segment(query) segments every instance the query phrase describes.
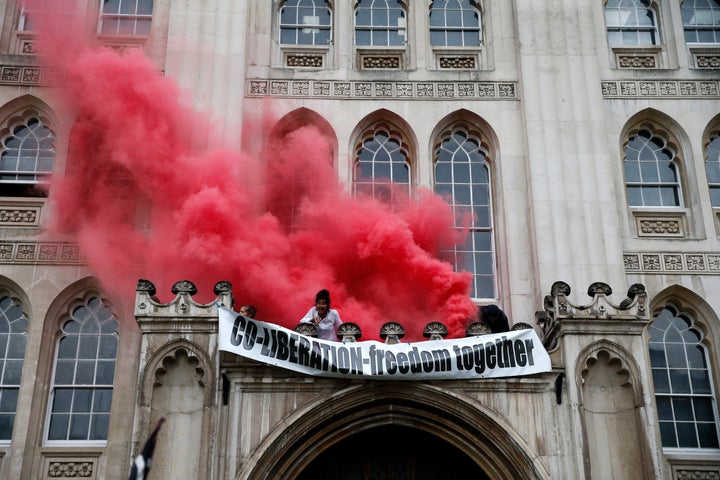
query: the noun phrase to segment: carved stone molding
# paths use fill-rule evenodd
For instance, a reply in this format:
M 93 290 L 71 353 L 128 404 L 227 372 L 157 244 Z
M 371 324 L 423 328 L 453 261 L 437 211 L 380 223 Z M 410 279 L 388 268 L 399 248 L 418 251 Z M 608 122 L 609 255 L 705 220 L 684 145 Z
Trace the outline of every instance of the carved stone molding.
M 79 245 L 60 242 L 32 242 L 20 241 L 16 242 L 4 241 L 0 241 L 0 264 L 60 264 L 77 265 L 84 264 L 85 260 L 82 255 Z
M 373 69 L 387 69 L 398 70 L 402 68 L 402 59 L 401 55 L 360 55 L 360 62 L 362 70 Z
M 646 98 L 650 97 L 665 98 L 720 98 L 720 82 L 713 80 L 624 80 L 620 81 L 601 81 L 602 97 L 609 98 Z
M 477 69 L 477 58 L 472 55 L 464 55 L 462 56 L 454 55 L 437 56 L 438 64 L 439 69 Z
M 53 73 L 49 69 L 31 65 L 0 65 L 0 85 L 11 85 L 32 86 L 51 83 Z
M 619 68 L 628 69 L 652 69 L 657 68 L 657 60 L 655 55 L 617 55 L 617 63 Z
M 95 478 L 95 474 L 94 462 L 90 461 L 66 462 L 68 461 L 53 461 L 48 464 L 47 476 L 50 478 Z
M 720 480 L 720 468 L 713 468 L 710 470 L 701 470 L 693 468 L 687 469 L 676 469 L 675 476 L 676 480 Z
M 322 68 L 324 64 L 324 56 L 317 54 L 287 54 L 285 64 L 288 67 L 320 68 Z
M 37 206 L 38 207 L 22 207 L 0 208 L 0 226 L 20 226 L 24 227 L 33 226 L 38 226 L 39 222 L 40 212 L 41 207 Z
M 269 96 L 274 97 L 352 99 L 369 99 L 378 98 L 401 99 L 437 99 L 445 101 L 450 100 L 517 100 L 517 82 L 430 82 L 404 81 L 339 81 L 248 79 L 246 91 L 248 96 L 253 97 Z
M 716 253 L 673 253 L 667 252 L 663 253 L 655 252 L 625 252 L 623 256 L 625 271 L 629 273 L 660 274 L 709 274 L 720 275 L 720 254 Z
M 635 218 L 638 237 L 669 238 L 686 238 L 685 217 L 684 212 L 674 213 L 655 213 L 640 211 L 631 212 Z
M 695 58 L 695 64 L 697 68 L 706 69 L 716 69 L 720 68 L 720 55 L 696 55 Z

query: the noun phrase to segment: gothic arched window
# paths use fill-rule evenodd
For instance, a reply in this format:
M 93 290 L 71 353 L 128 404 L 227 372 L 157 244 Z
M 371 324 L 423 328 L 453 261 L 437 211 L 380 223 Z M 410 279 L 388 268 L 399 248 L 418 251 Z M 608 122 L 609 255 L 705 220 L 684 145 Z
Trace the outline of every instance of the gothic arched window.
M 435 180 L 435 191 L 449 202 L 453 209 L 457 229 L 470 225 L 468 236 L 464 244 L 457 246 L 451 254 L 456 270 L 463 270 L 473 273 L 473 284 L 471 296 L 475 298 L 495 298 L 495 266 L 493 232 L 493 221 L 490 174 L 487 162 L 487 152 L 482 146 L 480 140 L 461 129 L 456 129 L 443 137 L 435 152 L 434 164 Z
M 407 15 L 402 0 L 360 0 L 356 3 L 355 12 L 355 45 L 362 46 L 405 46 L 407 37 Z
M 655 11 L 650 0 L 607 0 L 605 7 L 605 17 L 609 44 L 613 46 L 641 46 L 656 45 L 660 43 Z
M 380 128 L 366 136 L 358 149 L 355 164 L 354 187 L 355 194 L 364 194 L 392 205 L 397 195 L 409 196 L 410 190 L 410 167 L 407 150 L 399 136 L 391 133 L 386 129 Z
M 690 316 L 680 312 L 674 307 L 668 304 L 655 318 L 648 328 L 650 336 L 649 346 L 653 380 L 660 427 L 662 445 L 666 448 L 719 449 L 718 437 L 717 409 L 710 372 L 707 351 L 703 343 L 703 332 L 696 326 Z
M 49 442 L 58 441 L 78 441 L 103 442 L 107 439 L 118 345 L 117 322 L 110 308 L 95 296 L 89 300 L 86 305 L 79 306 L 72 311 L 71 319 L 65 322 L 62 328 L 63 334 L 57 345 L 49 403 L 49 416 L 46 429 L 46 438 Z
M 0 297 L 0 442 L 11 441 L 19 392 L 24 358 L 27 340 L 26 328 L 28 320 L 23 313 L 22 307 L 13 302 L 9 296 Z
M 694 43 L 713 44 L 720 43 L 720 1 L 716 0 L 684 0 L 681 5 L 681 12 L 686 43 Z
M 682 199 L 678 167 L 674 150 L 667 145 L 666 139 L 653 133 L 649 129 L 643 128 L 630 137 L 624 148 L 624 170 L 629 207 L 682 207 Z
M 720 132 L 714 134 L 705 148 L 705 164 L 711 200 L 711 205 L 714 207 L 720 207 Z
M 287 45 L 329 45 L 332 38 L 331 34 L 332 12 L 327 0 L 289 0 L 284 2 L 279 11 L 280 43 Z
M 52 173 L 55 156 L 54 136 L 51 130 L 36 116 L 30 116 L 23 121 L 10 127 L 10 131 L 2 140 L 2 149 L 0 155 L 0 184 L 9 184 L 17 187 L 8 191 L 36 185 L 48 175 Z
M 476 2 L 469 0 L 434 0 L 430 8 L 429 18 L 430 40 L 431 46 L 452 47 L 476 47 L 482 44 L 482 32 L 480 11 L 477 6 Z

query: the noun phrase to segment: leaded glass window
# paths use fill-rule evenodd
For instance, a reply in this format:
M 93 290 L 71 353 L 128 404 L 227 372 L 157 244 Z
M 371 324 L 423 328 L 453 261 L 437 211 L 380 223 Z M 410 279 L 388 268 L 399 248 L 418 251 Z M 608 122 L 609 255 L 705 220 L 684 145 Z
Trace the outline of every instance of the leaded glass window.
M 463 130 L 458 129 L 443 138 L 435 153 L 434 173 L 435 177 L 435 191 L 449 202 L 453 210 L 456 224 L 455 229 L 470 226 L 468 236 L 464 243 L 449 253 L 457 270 L 473 273 L 473 282 L 471 296 L 475 298 L 495 298 L 495 267 L 490 173 L 486 159 L 487 153 L 482 147 L 479 139 L 469 135 Z
M 480 16 L 480 12 L 475 2 L 468 0 L 436 0 L 432 2 L 429 15 L 430 41 L 432 46 L 455 47 L 476 47 L 482 44 L 482 34 Z
M 720 133 L 716 133 L 707 145 L 705 149 L 705 164 L 708 181 L 711 200 L 711 205 L 714 207 L 720 207 Z
M 629 207 L 678 207 L 682 205 L 678 166 L 676 162 L 676 155 L 672 148 L 668 147 L 665 139 L 653 133 L 647 129 L 641 129 L 629 139 L 624 148 L 624 170 Z
M 280 23 L 280 43 L 288 45 L 329 45 L 331 41 L 331 29 L 332 13 L 327 0 L 290 0 L 283 3 L 279 13 Z
M 22 307 L 13 302 L 9 296 L 0 297 L 0 442 L 11 441 L 18 398 L 27 339 L 26 329 L 28 320 L 23 313 Z
M 149 36 L 151 31 L 153 4 L 153 0 L 101 0 L 101 6 L 99 22 L 99 34 L 135 36 Z
M 707 352 L 702 342 L 704 333 L 695 325 L 691 317 L 678 311 L 672 306 L 667 306 L 648 327 L 650 336 L 649 346 L 653 380 L 659 420 L 662 444 L 664 448 L 719 449 L 718 437 L 717 410 Z
M 63 334 L 57 346 L 50 399 L 50 411 L 46 437 L 48 441 L 103 441 L 107 440 L 118 344 L 118 338 L 116 331 L 118 324 L 110 309 L 98 298 L 91 298 L 88 303 L 73 310 L 71 317 L 62 327 Z
M 45 176 L 52 172 L 55 155 L 53 132 L 36 117 L 30 117 L 25 121 L 12 127 L 10 133 L 2 139 L 2 153 L 0 153 L 0 183 L 35 184 Z
M 358 0 L 355 9 L 355 45 L 362 46 L 404 46 L 406 42 L 407 30 L 406 10 L 400 0 Z
M 605 14 L 609 45 L 617 46 L 630 46 L 653 45 L 659 44 L 659 38 L 656 21 L 656 16 L 650 0 L 608 0 L 605 6 Z
M 707 44 L 716 43 L 720 43 L 720 0 L 684 0 L 681 5 L 681 13 L 684 27 L 685 39 L 687 43 L 703 43 Z
M 398 194 L 408 198 L 410 190 L 410 169 L 407 150 L 398 136 L 392 135 L 386 130 L 381 129 L 376 131 L 364 140 L 358 150 L 355 162 L 354 191 L 356 195 L 367 195 L 390 205 L 394 204 Z

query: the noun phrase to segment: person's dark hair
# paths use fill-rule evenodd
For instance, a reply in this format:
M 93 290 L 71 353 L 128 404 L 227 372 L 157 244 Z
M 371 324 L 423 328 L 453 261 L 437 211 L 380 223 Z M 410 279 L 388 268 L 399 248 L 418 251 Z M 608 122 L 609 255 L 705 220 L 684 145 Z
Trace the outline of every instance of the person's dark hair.
M 249 305 L 244 305 L 240 308 L 242 309 L 246 309 L 250 318 L 254 318 L 257 312 L 257 308 L 253 305 L 251 305 L 247 304 Z
M 492 305 L 482 306 L 479 310 L 479 314 L 482 321 L 490 327 L 491 333 L 500 333 L 509 331 L 509 323 L 506 315 L 497 305 L 491 304 Z
M 323 289 L 319 291 L 318 291 L 315 298 L 315 303 L 322 299 L 326 300 L 326 301 L 329 307 L 330 303 L 330 294 L 328 290 L 327 289 Z

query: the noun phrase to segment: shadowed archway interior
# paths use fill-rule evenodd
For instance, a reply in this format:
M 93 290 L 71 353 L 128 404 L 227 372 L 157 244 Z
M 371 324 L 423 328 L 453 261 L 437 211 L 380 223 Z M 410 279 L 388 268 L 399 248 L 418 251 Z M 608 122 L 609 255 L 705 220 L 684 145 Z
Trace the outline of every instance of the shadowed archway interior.
M 335 444 L 313 460 L 296 480 L 455 480 L 471 478 L 479 480 L 489 480 L 487 474 L 463 452 L 440 438 L 422 430 L 404 426 L 386 425 L 362 431 Z

